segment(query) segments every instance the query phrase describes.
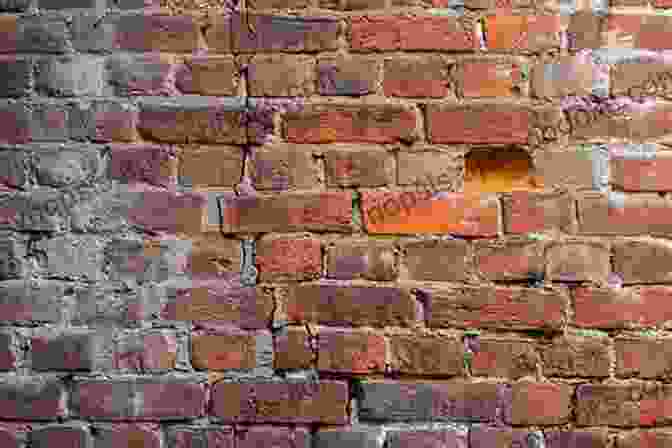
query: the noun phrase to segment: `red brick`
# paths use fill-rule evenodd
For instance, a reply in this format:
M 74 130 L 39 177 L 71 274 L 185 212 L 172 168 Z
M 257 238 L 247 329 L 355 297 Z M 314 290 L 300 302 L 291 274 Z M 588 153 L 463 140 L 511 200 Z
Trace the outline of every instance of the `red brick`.
M 434 241 L 421 241 L 404 243 L 405 256 L 403 258 L 402 273 L 411 280 L 428 281 L 450 281 L 455 282 L 467 280 L 470 276 L 470 267 L 469 262 L 471 251 L 469 244 L 462 240 Z
M 240 369 L 252 369 L 256 367 L 256 341 L 254 332 L 236 330 L 232 329 L 227 331 L 221 330 L 216 333 L 202 334 L 191 334 L 191 345 L 192 365 L 197 369 L 217 370 Z
M 573 376 L 588 377 L 605 377 L 609 375 L 611 361 L 609 351 L 609 339 L 605 337 L 583 337 L 572 335 L 556 337 L 551 344 L 543 349 L 542 356 L 544 362 L 543 371 L 545 376 L 558 376 L 569 377 Z
M 632 48 L 658 50 L 672 49 L 670 42 L 670 30 L 672 26 L 672 21 L 669 17 L 658 14 L 642 15 L 629 15 L 609 14 L 607 22 L 608 45 L 614 47 L 622 47 L 626 46 Z
M 565 384 L 543 383 L 535 383 L 524 381 L 513 384 L 512 389 L 511 423 L 515 425 L 556 425 L 568 422 L 571 413 L 570 404 L 571 406 L 572 387 Z
M 235 437 L 234 430 L 231 426 L 213 425 L 206 426 L 173 426 L 168 429 L 167 439 L 169 448 L 234 448 L 235 444 Z
M 667 338 L 659 339 L 629 336 L 625 336 L 615 340 L 614 345 L 616 357 L 616 374 L 619 376 L 637 376 L 646 379 L 652 379 L 665 376 L 666 378 L 672 371 L 672 358 L 669 357 L 672 352 L 672 339 Z
M 640 402 L 639 426 L 664 425 L 669 424 L 672 419 L 672 389 L 666 384 L 656 384 L 649 389 L 645 389 L 645 392 Z
M 481 287 L 466 287 L 462 289 L 444 288 L 424 288 L 430 304 L 428 322 L 430 327 L 444 327 L 453 325 L 459 328 L 483 327 L 494 328 L 527 329 L 544 328 L 559 329 L 564 319 L 564 312 L 568 299 L 566 292 L 562 289 L 536 288 L 514 288 L 483 286 Z
M 366 240 L 359 241 L 353 240 L 341 240 L 335 242 L 334 246 L 327 248 L 327 277 L 340 280 L 357 279 L 361 278 L 376 281 L 390 281 L 395 279 L 398 273 L 396 262 L 395 249 L 391 243 L 382 241 Z
M 232 51 L 245 53 L 260 52 L 305 52 L 336 50 L 339 42 L 340 26 L 338 20 L 332 17 L 322 17 L 275 15 L 251 13 L 246 13 L 244 18 L 239 12 L 231 17 L 232 43 Z
M 18 46 L 18 40 L 22 37 L 19 31 L 19 16 L 15 15 L 3 14 L 0 18 L 0 42 L 2 42 L 0 49 L 0 53 L 13 53 L 17 52 Z
M 209 55 L 205 56 L 193 56 L 186 59 L 184 64 L 176 71 L 175 80 L 177 88 L 185 93 L 216 96 L 237 96 L 239 92 L 240 81 L 241 77 L 237 67 L 233 56 L 224 55 L 220 56 L 214 55 Z
M 672 280 L 672 270 L 668 268 L 672 262 L 672 246 L 664 239 L 621 239 L 614 242 L 613 247 L 613 253 L 614 271 L 620 275 L 624 283 L 665 283 Z
M 477 59 L 467 59 L 458 65 L 456 76 L 461 95 L 466 98 L 483 97 L 508 97 L 520 95 L 523 91 L 524 83 L 521 69 L 522 63 L 513 59 L 505 59 L 479 58 Z
M 523 233 L 538 232 L 551 229 L 570 230 L 573 222 L 572 218 L 574 209 L 572 197 L 563 193 L 542 193 L 514 192 L 505 198 L 504 202 L 505 232 L 510 233 Z
M 462 143 L 485 144 L 489 143 L 512 144 L 524 144 L 528 142 L 529 132 L 533 119 L 531 111 L 527 108 L 522 106 L 505 104 L 473 105 L 460 105 L 430 104 L 427 108 L 427 120 L 428 138 L 433 143 Z M 445 124 L 451 122 L 451 127 Z
M 301 238 L 296 236 L 280 237 L 266 237 L 258 241 L 255 258 L 259 271 L 261 281 L 304 280 L 314 279 L 321 275 L 322 265 L 321 245 L 319 240 L 312 238 Z
M 201 232 L 206 209 L 204 195 L 190 192 L 180 193 L 174 191 L 151 188 L 146 188 L 141 190 L 138 196 L 134 201 L 128 212 L 128 219 L 135 225 L 153 231 L 161 231 L 175 234 L 179 233 L 186 234 L 197 234 Z
M 672 433 L 668 430 L 663 429 L 661 430 L 641 430 L 634 432 L 623 433 L 619 434 L 617 441 L 617 448 L 663 448 L 669 446 L 672 442 Z M 657 4 L 657 6 L 661 4 L 660 0 Z
M 302 284 L 294 286 L 289 290 L 283 301 L 282 310 L 286 319 L 290 322 L 311 322 L 324 325 L 348 327 L 353 326 L 401 326 L 406 327 L 416 322 L 418 309 L 415 302 L 406 290 L 393 287 L 343 286 L 327 283 L 321 284 Z
M 337 142 L 390 143 L 401 141 L 412 142 L 418 138 L 418 124 L 416 111 L 410 107 L 393 104 L 370 104 L 362 105 L 339 104 L 305 106 L 302 111 L 285 114 L 284 132 L 288 141 L 296 143 L 326 143 Z
M 362 195 L 362 216 L 368 233 L 392 233 L 403 234 L 436 233 L 476 237 L 495 237 L 499 231 L 499 203 L 494 196 L 468 195 L 457 193 L 447 193 L 439 197 L 432 197 L 435 192 L 381 192 L 364 191 Z
M 536 351 L 536 345 L 530 340 L 506 338 L 478 337 L 471 364 L 471 374 L 481 376 L 495 376 L 516 379 L 525 376 L 536 375 L 539 356 Z
M 621 189 L 627 191 L 672 191 L 672 181 L 669 176 L 669 173 L 672 168 L 672 156 L 668 153 L 657 153 L 653 159 L 635 159 L 623 157 L 612 157 L 610 160 L 610 182 Z
M 602 289 L 578 288 L 575 292 L 575 324 L 582 327 L 603 328 L 623 328 L 660 325 L 672 319 L 672 303 L 669 297 L 672 293 L 669 287 L 658 286 L 617 289 Z
M 577 240 L 566 240 L 561 243 L 550 246 L 546 252 L 548 263 L 548 276 L 551 281 L 569 282 L 584 281 L 605 284 L 611 270 L 609 247 L 603 243 Z
M 585 234 L 630 235 L 646 234 L 655 235 L 665 235 L 672 232 L 672 206 L 669 201 L 652 194 L 629 195 L 621 202 L 616 202 L 609 204 L 606 195 L 598 193 L 586 193 L 578 199 L 579 219 L 579 232 Z
M 116 24 L 117 30 L 115 36 L 115 48 L 137 51 L 161 51 L 177 53 L 190 52 L 204 47 L 199 25 L 195 16 L 181 15 L 147 14 L 140 15 L 136 14 L 120 15 Z
M 336 145 L 325 151 L 325 158 L 327 181 L 328 186 L 358 186 L 375 187 L 394 183 L 394 162 L 393 155 L 377 147 L 365 145 L 353 147 L 349 144 L 346 149 L 345 145 Z
M 69 425 L 56 425 L 39 428 L 35 428 L 30 435 L 31 447 L 40 448 L 46 448 L 50 446 L 68 447 L 69 448 L 90 447 L 92 444 L 91 435 L 82 424 L 71 424 Z
M 110 177 L 125 183 L 144 182 L 159 186 L 167 186 L 174 183 L 177 173 L 177 157 L 174 149 L 158 145 L 122 145 L 116 144 L 111 146 L 110 167 Z
M 301 55 L 281 55 L 269 54 L 267 55 L 255 55 L 249 60 L 247 75 L 247 88 L 250 96 L 308 96 L 314 93 L 315 75 L 315 63 L 312 57 Z
M 129 334 L 121 339 L 114 357 L 114 362 L 115 368 L 122 369 L 128 369 L 132 371 L 143 373 L 147 371 L 152 371 L 169 370 L 175 368 L 178 350 L 178 343 L 175 334 L 168 331 L 153 331 L 136 334 Z
M 311 433 L 309 429 L 300 427 L 292 428 L 288 428 L 266 425 L 247 427 L 246 430 L 239 433 L 237 437 L 236 446 L 240 448 L 256 448 L 264 446 L 271 446 L 275 448 L 309 448 L 311 445 Z M 219 448 L 218 446 L 212 448 Z
M 469 442 L 471 447 L 478 448 L 492 447 L 511 448 L 520 446 L 524 447 L 531 440 L 529 432 L 523 429 L 514 429 L 503 426 L 496 426 L 474 425 L 469 432 Z M 473 3 L 473 0 L 469 1 L 466 3 Z
M 234 285 L 224 280 L 213 280 L 205 282 L 196 282 L 192 290 L 178 291 L 177 296 L 169 300 L 162 310 L 162 317 L 169 320 L 207 322 L 233 324 L 244 329 L 261 329 L 267 327 L 273 313 L 273 298 L 267 293 L 251 287 L 247 288 Z M 235 282 L 239 282 L 239 278 Z
M 612 446 L 609 431 L 605 428 L 599 428 L 597 429 L 544 431 L 546 442 L 546 447 L 551 448 L 579 447 L 586 448 L 606 448 Z
M 450 85 L 449 76 L 451 63 L 439 55 L 423 56 L 424 57 L 412 56 L 397 57 L 385 60 L 384 65 L 383 92 L 388 96 L 413 98 L 420 97 L 442 98 L 448 95 Z
M 220 382 L 215 385 L 212 392 L 213 402 L 213 414 L 226 422 L 271 423 L 302 423 L 343 424 L 347 423 L 348 388 L 346 383 L 334 381 L 321 381 L 317 383 L 288 383 L 274 382 L 260 383 Z M 256 400 L 250 402 L 250 396 L 255 396 Z
M 160 379 L 143 379 L 142 381 L 124 380 L 84 380 L 77 382 L 74 386 L 72 397 L 72 407 L 74 414 L 85 419 L 92 418 L 110 420 L 173 420 L 199 417 L 203 415 L 206 401 L 204 385 L 175 379 L 166 380 Z
M 3 423 L 0 427 L 0 446 L 8 448 L 23 448 L 28 437 L 29 427 L 24 425 L 8 423 Z
M 215 146 L 199 146 L 191 148 L 185 148 L 180 155 L 179 175 L 181 185 L 197 187 L 234 187 L 240 179 L 243 165 L 243 152 L 239 147 L 219 145 Z
M 222 231 L 226 233 L 247 232 L 290 232 L 313 231 L 329 231 L 340 232 L 352 230 L 352 200 L 349 192 L 332 191 L 319 193 L 289 193 L 278 196 L 231 197 L 223 199 L 222 206 L 223 210 Z
M 242 124 L 243 120 L 244 107 L 241 97 L 204 97 L 188 95 L 167 98 L 158 97 L 144 97 L 140 105 L 138 129 L 147 138 L 168 143 L 190 143 L 241 144 L 246 142 L 245 128 Z
M 486 44 L 489 51 L 536 51 L 560 48 L 560 34 L 563 27 L 561 16 L 536 16 L 500 14 L 486 17 Z
M 477 45 L 475 30 L 473 23 L 466 23 L 455 17 L 437 16 L 420 16 L 400 15 L 396 16 L 380 15 L 371 15 L 351 18 L 351 48 L 356 51 L 420 50 L 446 50 L 457 51 L 474 50 Z
M 254 186 L 258 190 L 270 189 L 276 191 L 291 189 L 307 189 L 312 188 L 320 181 L 321 173 L 315 155 L 320 151 L 316 145 L 300 145 L 280 143 L 276 143 L 253 148 L 252 156 L 248 158 L 248 164 Z
M 285 331 L 274 337 L 274 368 L 279 369 L 307 369 L 311 368 L 316 357 L 311 338 L 305 327 L 293 326 L 285 327 Z
M 161 433 L 159 425 L 155 424 L 140 423 L 138 424 L 118 424 L 95 426 L 95 448 L 135 447 L 136 446 L 146 448 L 161 448 Z
M 544 247 L 543 243 L 522 239 L 510 239 L 498 241 L 476 241 L 474 246 L 475 252 L 475 266 L 480 275 L 490 280 L 496 281 L 519 280 L 528 280 L 532 275 L 536 276 L 545 272 Z
M 464 374 L 464 344 L 458 338 L 451 336 L 416 334 L 395 334 L 388 336 L 390 347 L 390 367 L 392 371 L 404 374 L 423 375 L 444 375 L 451 376 Z
M 385 371 L 386 353 L 386 344 L 385 339 L 382 335 L 368 332 L 323 328 L 318 333 L 318 360 L 317 367 L 319 371 L 359 374 L 381 372 Z

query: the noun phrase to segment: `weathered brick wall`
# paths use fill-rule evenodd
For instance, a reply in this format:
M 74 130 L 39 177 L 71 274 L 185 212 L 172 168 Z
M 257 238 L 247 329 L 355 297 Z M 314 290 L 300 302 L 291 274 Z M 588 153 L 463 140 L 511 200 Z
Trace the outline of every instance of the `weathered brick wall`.
M 672 245 L 671 163 L 672 79 L 672 21 L 670 0 L 595 2 L 460 0 L 247 0 L 247 4 L 188 0 L 0 0 L 0 448 L 403 448 L 659 448 L 672 446 L 672 337 Z

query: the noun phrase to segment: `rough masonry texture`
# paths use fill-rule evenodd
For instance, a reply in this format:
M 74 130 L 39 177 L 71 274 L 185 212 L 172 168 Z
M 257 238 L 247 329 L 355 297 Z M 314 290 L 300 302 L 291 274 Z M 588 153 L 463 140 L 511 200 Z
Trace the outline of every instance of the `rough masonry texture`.
M 660 448 L 672 446 L 672 175 L 672 17 L 670 0 L 579 1 L 575 0 L 0 0 L 0 448 Z

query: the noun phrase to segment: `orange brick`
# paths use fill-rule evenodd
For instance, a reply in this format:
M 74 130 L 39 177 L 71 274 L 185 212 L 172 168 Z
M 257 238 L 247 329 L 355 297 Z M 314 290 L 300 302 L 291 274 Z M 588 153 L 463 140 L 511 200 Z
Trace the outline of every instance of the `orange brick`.
M 404 234 L 427 233 L 448 233 L 469 236 L 496 236 L 499 230 L 499 204 L 495 197 L 450 193 L 440 198 L 431 198 L 432 192 L 423 193 L 417 192 L 364 192 L 362 196 L 362 210 L 367 232 L 372 233 L 397 233 Z
M 460 64 L 457 73 L 457 77 L 461 92 L 464 97 L 498 97 L 515 96 L 520 93 L 523 83 L 520 62 L 509 60 L 474 59 L 472 60 L 466 60 Z
M 486 17 L 486 43 L 488 50 L 507 51 L 517 52 L 522 50 L 535 51 L 561 47 L 560 34 L 562 30 L 561 16 L 533 16 L 500 14 Z

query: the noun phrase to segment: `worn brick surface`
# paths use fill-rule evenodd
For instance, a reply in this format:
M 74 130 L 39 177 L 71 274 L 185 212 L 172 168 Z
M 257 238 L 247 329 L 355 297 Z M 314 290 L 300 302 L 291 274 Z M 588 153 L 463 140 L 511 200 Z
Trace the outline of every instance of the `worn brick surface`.
M 671 445 L 670 333 L 672 318 L 670 137 L 672 130 L 669 0 L 559 1 L 481 0 L 0 0 L 0 448 L 359 448 L 656 448 Z

